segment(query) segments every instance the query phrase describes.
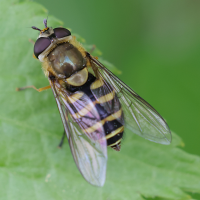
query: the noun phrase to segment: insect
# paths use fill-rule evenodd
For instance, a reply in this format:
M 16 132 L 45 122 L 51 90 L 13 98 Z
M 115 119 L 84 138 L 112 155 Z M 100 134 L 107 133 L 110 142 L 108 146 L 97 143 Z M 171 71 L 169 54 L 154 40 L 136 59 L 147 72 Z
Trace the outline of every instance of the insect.
M 43 70 L 49 81 L 50 85 L 36 90 L 40 91 L 51 88 L 55 97 L 73 157 L 76 164 L 83 177 L 91 184 L 97 186 L 103 186 L 105 181 L 107 160 L 107 145 L 119 152 L 121 145 L 121 141 L 123 137 L 125 125 L 134 133 L 151 141 L 163 144 L 170 144 L 171 140 L 171 135 L 170 130 L 166 122 L 156 110 L 104 66 L 94 57 L 84 49 L 68 29 L 59 27 L 54 29 L 47 26 L 47 21 L 45 18 L 44 22 L 45 28 L 41 30 L 33 25 L 33 29 L 40 31 L 39 36 L 34 45 L 34 56 L 43 63 Z

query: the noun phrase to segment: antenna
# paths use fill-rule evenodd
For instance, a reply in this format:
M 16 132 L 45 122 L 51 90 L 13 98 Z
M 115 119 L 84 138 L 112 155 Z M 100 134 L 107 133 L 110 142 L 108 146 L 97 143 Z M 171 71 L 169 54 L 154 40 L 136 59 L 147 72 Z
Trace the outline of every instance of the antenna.
M 35 30 L 41 31 L 42 30 L 34 26 L 30 27 Z
M 47 19 L 44 19 L 43 22 L 45 26 L 46 29 L 47 27 Z

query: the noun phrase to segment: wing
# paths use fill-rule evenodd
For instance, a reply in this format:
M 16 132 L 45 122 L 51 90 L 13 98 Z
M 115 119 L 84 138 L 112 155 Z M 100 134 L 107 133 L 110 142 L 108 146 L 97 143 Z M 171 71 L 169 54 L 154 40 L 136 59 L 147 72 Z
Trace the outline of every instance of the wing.
M 99 92 L 95 91 L 95 95 L 101 94 L 101 95 L 95 97 L 99 98 L 102 96 L 102 93 L 107 94 L 109 90 L 111 94 L 114 90 L 121 104 L 122 109 L 124 114 L 125 125 L 133 132 L 138 135 L 144 138 L 157 143 L 166 144 L 171 144 L 171 133 L 169 128 L 167 124 L 160 114 L 149 104 L 129 87 L 118 78 L 104 66 L 95 58 L 88 54 L 89 59 L 94 72 L 96 76 L 101 83 L 99 85 L 103 86 Z M 108 107 L 112 105 L 105 105 L 101 105 Z
M 66 90 L 59 83 L 54 80 L 49 79 L 59 110 L 68 140 L 73 157 L 78 168 L 81 173 L 86 180 L 93 185 L 98 186 L 103 186 L 105 179 L 106 175 L 107 153 L 107 144 L 103 127 L 101 123 L 100 117 L 94 105 L 87 95 L 81 92 L 77 92 L 70 96 Z

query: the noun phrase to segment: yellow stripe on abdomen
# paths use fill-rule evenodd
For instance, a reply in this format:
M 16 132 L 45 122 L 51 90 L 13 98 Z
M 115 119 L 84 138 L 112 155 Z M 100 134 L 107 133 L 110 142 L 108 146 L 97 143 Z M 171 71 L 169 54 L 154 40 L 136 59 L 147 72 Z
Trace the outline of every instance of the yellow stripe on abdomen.
M 121 143 L 122 138 L 120 138 L 120 139 L 115 142 L 116 143 L 114 143 L 107 146 L 113 147 Z
M 99 79 L 96 80 L 96 81 L 91 84 L 90 89 L 94 90 L 95 89 L 99 88 L 104 85 L 104 84 L 103 80 Z
M 112 92 L 107 94 L 99 98 L 98 97 L 98 102 L 103 103 L 109 102 L 109 101 L 113 100 L 115 96 L 115 92 L 114 91 Z
M 110 121 L 116 120 L 116 119 L 121 117 L 122 113 L 122 109 L 120 109 L 120 110 L 115 113 L 114 113 L 110 115 L 104 119 L 98 122 L 92 126 L 86 129 L 84 129 L 84 132 L 91 133 L 97 130 L 97 128 L 98 130 L 100 126 L 105 124 L 105 122 Z
M 71 116 L 75 119 L 80 119 L 82 117 L 87 116 L 85 115 L 94 109 L 94 105 L 91 103 L 90 103 L 88 104 L 83 108 L 81 110 L 77 110 L 77 113 L 72 114 Z
M 83 98 L 84 93 L 83 92 L 80 92 L 76 93 L 68 97 L 68 101 L 72 104 L 81 99 L 82 96 Z
M 124 126 L 122 126 L 117 129 L 111 132 L 110 134 L 106 135 L 106 139 L 112 138 L 113 137 L 118 134 L 124 131 Z

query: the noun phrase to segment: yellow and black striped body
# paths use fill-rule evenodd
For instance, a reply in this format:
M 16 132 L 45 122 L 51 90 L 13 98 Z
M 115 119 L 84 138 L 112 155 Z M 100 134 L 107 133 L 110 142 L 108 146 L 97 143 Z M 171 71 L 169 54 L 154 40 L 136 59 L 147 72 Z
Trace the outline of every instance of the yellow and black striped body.
M 100 85 L 98 78 L 97 80 L 92 74 L 89 73 L 88 79 L 86 83 L 83 85 L 78 87 L 72 86 L 68 86 L 70 87 L 66 89 L 73 93 L 72 94 L 78 91 L 82 92 L 88 96 L 92 102 L 98 113 L 100 117 L 100 122 L 103 127 L 106 137 L 107 141 L 107 145 L 118 151 L 120 150 L 120 144 L 122 139 L 124 128 L 124 123 L 123 112 L 121 108 L 121 105 L 114 91 L 107 91 L 107 94 L 104 88 L 105 86 L 102 81 Z M 99 122 L 90 126 L 89 129 L 94 130 L 99 128 Z M 98 97 L 94 94 L 97 94 L 98 92 Z M 103 91 L 105 92 L 100 92 Z

